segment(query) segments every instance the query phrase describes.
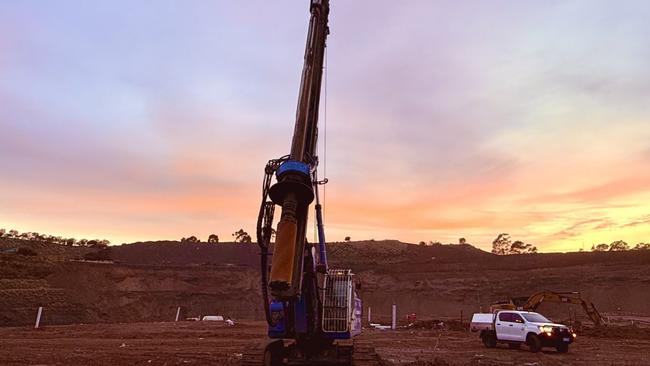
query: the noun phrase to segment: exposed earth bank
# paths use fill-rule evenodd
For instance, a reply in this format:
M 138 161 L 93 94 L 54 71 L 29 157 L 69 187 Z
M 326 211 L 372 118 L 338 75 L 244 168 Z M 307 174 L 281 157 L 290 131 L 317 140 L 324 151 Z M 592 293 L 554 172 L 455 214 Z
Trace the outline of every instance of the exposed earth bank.
M 0 249 L 30 247 L 37 255 L 0 254 L 0 326 L 33 324 L 37 306 L 44 306 L 43 324 L 64 324 L 110 322 L 173 321 L 178 307 L 182 308 L 181 317 L 220 314 L 241 319 L 261 319 L 258 248 L 253 244 L 192 244 L 173 242 L 139 243 L 110 247 L 114 263 L 76 261 L 91 249 L 62 246 L 46 243 L 0 239 Z M 352 268 L 361 278 L 364 304 L 371 307 L 375 319 L 388 319 L 391 304 L 397 304 L 400 319 L 409 313 L 417 313 L 418 318 L 458 318 L 462 309 L 465 317 L 499 299 L 527 295 L 545 289 L 557 291 L 579 291 L 592 299 L 601 312 L 634 316 L 650 315 L 650 251 L 548 254 L 497 256 L 466 245 L 419 246 L 392 241 L 331 243 L 329 255 L 333 266 Z M 560 319 L 583 315 L 581 309 L 546 303 L 538 310 Z

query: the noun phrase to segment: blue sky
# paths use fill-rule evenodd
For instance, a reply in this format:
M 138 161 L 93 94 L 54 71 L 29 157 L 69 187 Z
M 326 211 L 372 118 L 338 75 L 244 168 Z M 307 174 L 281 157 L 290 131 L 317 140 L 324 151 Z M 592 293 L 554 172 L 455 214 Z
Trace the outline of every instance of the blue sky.
M 460 235 L 485 248 L 500 231 L 539 246 L 543 250 L 572 250 L 621 238 L 632 243 L 650 240 L 650 173 L 650 72 L 646 66 L 650 55 L 650 3 L 643 1 L 332 1 L 327 74 L 327 165 L 326 220 L 330 238 L 425 240 L 455 241 Z M 6 173 L 0 180 L 0 221 L 3 227 L 81 237 L 106 237 L 114 242 L 218 234 L 224 239 L 240 227 L 253 232 L 262 170 L 266 160 L 285 154 L 289 149 L 308 19 L 308 1 L 221 1 L 61 2 L 0 1 L 0 165 Z

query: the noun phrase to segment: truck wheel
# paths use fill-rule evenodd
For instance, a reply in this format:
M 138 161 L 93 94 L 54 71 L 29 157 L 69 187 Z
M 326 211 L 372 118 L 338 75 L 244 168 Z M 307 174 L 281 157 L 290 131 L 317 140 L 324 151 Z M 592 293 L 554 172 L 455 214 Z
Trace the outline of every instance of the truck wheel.
M 520 343 L 509 343 L 508 346 L 511 349 L 519 349 L 521 345 Z
M 527 338 L 526 342 L 530 350 L 530 351 L 534 353 L 539 352 L 542 347 L 542 343 L 539 337 L 535 334 L 530 334 Z
M 486 333 L 482 338 L 484 345 L 488 348 L 495 348 L 497 344 L 497 340 L 495 334 L 492 332 L 488 332 L 490 333 Z
M 565 343 L 560 343 L 556 348 L 557 352 L 560 353 L 564 353 L 568 352 L 569 348 L 569 344 Z

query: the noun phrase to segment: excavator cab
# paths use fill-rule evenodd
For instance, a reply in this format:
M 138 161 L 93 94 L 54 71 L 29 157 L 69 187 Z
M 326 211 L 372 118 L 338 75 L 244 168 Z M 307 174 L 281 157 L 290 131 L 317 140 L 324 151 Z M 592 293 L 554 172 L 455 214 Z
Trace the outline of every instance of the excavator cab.
M 490 305 L 490 313 L 494 313 L 500 310 L 516 310 L 517 306 L 514 304 L 512 300 L 502 300 L 494 303 Z

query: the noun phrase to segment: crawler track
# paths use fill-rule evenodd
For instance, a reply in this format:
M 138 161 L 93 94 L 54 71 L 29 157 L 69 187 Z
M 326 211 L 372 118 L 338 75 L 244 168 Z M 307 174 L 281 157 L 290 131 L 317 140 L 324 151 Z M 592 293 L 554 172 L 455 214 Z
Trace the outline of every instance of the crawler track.
M 375 349 L 372 345 L 371 341 L 365 340 L 361 340 L 355 339 L 354 344 L 354 349 L 352 357 L 352 366 L 381 366 L 381 361 L 378 355 L 376 354 Z
M 283 342 L 279 340 L 269 342 L 267 341 L 252 343 L 246 347 L 242 354 L 242 366 L 278 366 L 282 364 L 283 352 Z M 267 349 L 271 353 L 267 355 Z
M 266 349 L 266 342 L 256 342 L 247 346 L 242 353 L 242 366 L 264 366 L 264 357 Z

